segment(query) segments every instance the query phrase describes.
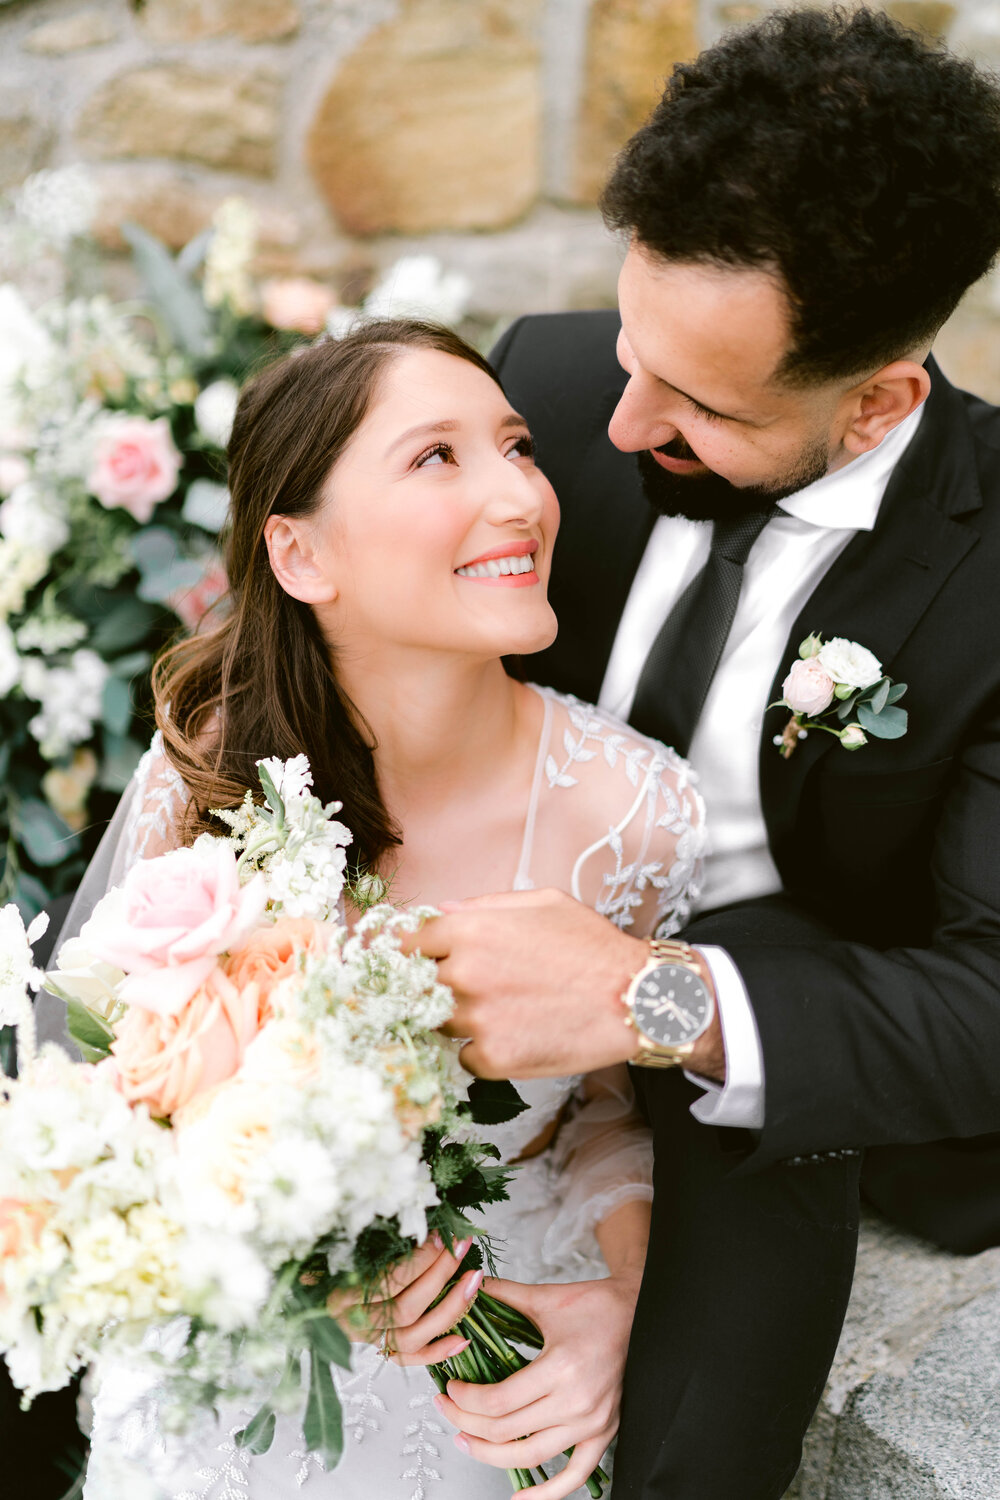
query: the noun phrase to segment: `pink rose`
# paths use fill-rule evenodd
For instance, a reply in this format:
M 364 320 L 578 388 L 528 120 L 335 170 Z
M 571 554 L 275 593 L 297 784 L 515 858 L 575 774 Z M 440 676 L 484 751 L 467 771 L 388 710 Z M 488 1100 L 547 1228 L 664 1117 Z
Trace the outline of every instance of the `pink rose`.
M 329 313 L 336 303 L 336 298 L 329 288 L 311 279 L 302 277 L 267 281 L 262 289 L 262 311 L 265 319 L 273 328 L 296 331 L 311 335 L 322 332 Z
M 166 601 L 188 630 L 195 630 L 207 612 L 228 591 L 228 580 L 222 563 L 216 559 L 209 564 L 201 578 L 192 588 L 179 591 Z
M 812 657 L 806 660 L 795 660 L 783 684 L 784 701 L 794 713 L 813 716 L 821 713 L 830 706 L 834 696 L 834 681 L 821 665 L 817 657 Z
M 116 1087 L 130 1103 L 146 1103 L 154 1116 L 170 1117 L 197 1095 L 213 1089 L 238 1071 L 246 1049 L 259 1030 L 259 995 L 255 984 L 238 989 L 217 966 L 202 985 L 175 1014 L 159 1014 L 137 1006 L 129 1010 L 117 1025 L 113 1051 Z
M 220 954 L 236 948 L 258 922 L 267 900 L 264 881 L 257 877 L 241 889 L 234 850 L 223 844 L 206 842 L 134 864 L 123 884 L 104 897 L 79 934 L 87 949 L 99 959 L 125 971 L 127 977 L 118 990 L 125 1003 L 166 1016 L 175 1015 L 208 978 Z
M 183 460 L 173 441 L 170 426 L 166 416 L 152 420 L 123 413 L 106 416 L 98 430 L 91 470 L 87 480 L 88 488 L 105 508 L 124 508 L 142 525 L 150 520 L 155 506 L 174 492 Z

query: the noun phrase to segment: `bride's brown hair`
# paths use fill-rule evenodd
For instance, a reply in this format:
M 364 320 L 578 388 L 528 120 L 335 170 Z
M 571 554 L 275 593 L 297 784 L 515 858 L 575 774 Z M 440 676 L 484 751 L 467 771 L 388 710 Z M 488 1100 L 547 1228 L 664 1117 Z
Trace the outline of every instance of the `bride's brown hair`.
M 312 608 L 287 594 L 273 575 L 265 540 L 265 524 L 271 515 L 306 517 L 320 508 L 328 474 L 368 413 L 388 364 L 405 349 L 431 349 L 462 359 L 499 381 L 484 357 L 452 331 L 421 321 L 404 319 L 367 322 L 339 340 L 327 339 L 272 364 L 243 387 L 228 448 L 230 503 L 225 561 L 229 585 L 222 622 L 168 648 L 155 664 L 153 679 L 157 721 L 168 757 L 190 792 L 184 833 L 189 837 L 212 825 L 209 809 L 238 806 L 247 787 L 257 786 L 255 761 L 266 756 L 308 755 L 317 797 L 344 803 L 343 817 L 354 834 L 353 858 L 359 866 L 371 868 L 401 837 L 378 792 L 371 731 L 337 681 L 334 652 L 320 630 Z

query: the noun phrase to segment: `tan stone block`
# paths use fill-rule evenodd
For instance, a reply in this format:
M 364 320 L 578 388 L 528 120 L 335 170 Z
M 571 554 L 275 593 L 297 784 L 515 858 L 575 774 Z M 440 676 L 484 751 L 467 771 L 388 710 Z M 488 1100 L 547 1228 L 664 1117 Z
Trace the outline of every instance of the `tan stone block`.
M 61 55 L 104 44 L 117 38 L 117 29 L 112 18 L 105 12 L 93 6 L 53 20 L 34 28 L 21 43 L 25 50 L 42 55 Z
M 279 122 L 279 83 L 268 71 L 236 69 L 220 72 L 199 71 L 185 64 L 146 66 L 109 80 L 85 105 L 78 126 L 79 143 L 95 155 L 109 158 L 146 156 L 167 157 L 204 163 L 217 168 L 266 175 L 274 173 Z
M 317 113 L 308 138 L 307 159 L 320 188 L 344 229 L 356 234 L 494 228 L 517 220 L 539 194 L 541 87 L 537 40 L 538 0 L 408 0 L 400 16 L 372 32 L 341 65 Z
M 52 135 L 47 125 L 26 108 L 20 109 L 10 100 L 6 100 L 6 108 L 0 115 L 0 190 L 15 186 L 36 170 L 45 165 L 52 142 Z
M 887 0 L 884 9 L 894 20 L 935 40 L 946 38 L 957 16 L 957 7 L 942 0 Z
M 94 169 L 100 198 L 92 233 L 104 248 L 118 252 L 128 248 L 120 227 L 125 221 L 138 224 L 173 249 L 179 249 L 208 227 L 222 201 L 232 195 L 230 189 L 200 183 L 191 171 L 180 168 L 116 165 Z M 292 256 L 302 232 L 297 216 L 284 207 L 253 202 L 257 220 L 258 241 L 262 252 Z
M 146 0 L 142 13 L 143 23 L 154 40 L 168 42 L 194 41 L 219 36 L 232 36 L 251 43 L 284 39 L 294 34 L 301 24 L 301 14 L 296 0 Z
M 579 201 L 594 202 L 600 194 L 613 158 L 654 107 L 675 62 L 693 57 L 698 51 L 695 0 L 594 0 L 589 26 L 584 84 L 577 137 L 575 196 Z

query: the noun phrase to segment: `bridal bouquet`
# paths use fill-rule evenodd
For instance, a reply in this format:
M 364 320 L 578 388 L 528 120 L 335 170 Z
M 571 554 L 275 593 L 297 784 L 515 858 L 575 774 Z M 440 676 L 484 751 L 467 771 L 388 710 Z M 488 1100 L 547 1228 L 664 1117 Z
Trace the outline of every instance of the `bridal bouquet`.
M 475 1084 L 459 1065 L 458 1044 L 437 1031 L 453 1007 L 432 960 L 401 952 L 400 934 L 416 930 L 430 909 L 402 912 L 383 902 L 380 882 L 368 880 L 369 905 L 351 932 L 337 920 L 351 834 L 312 794 L 307 760 L 259 762 L 265 801 L 218 814 L 231 831 L 137 864 L 58 954 L 56 972 L 42 976 L 30 961 L 37 921 L 26 933 L 13 905 L 0 912 L 0 1021 L 17 1024 L 22 1071 L 0 1087 L 0 1349 L 25 1400 L 61 1386 L 88 1361 L 124 1359 L 153 1373 L 163 1422 L 179 1431 L 222 1401 L 248 1402 L 258 1410 L 237 1441 L 257 1453 L 270 1447 L 278 1412 L 302 1410 L 302 1377 L 307 1373 L 302 1436 L 329 1468 L 342 1453 L 342 1417 L 331 1366 L 350 1367 L 350 1339 L 327 1309 L 333 1292 L 378 1297 L 388 1269 L 435 1232 L 444 1244 L 478 1236 L 458 1274 L 491 1259 L 489 1245 L 466 1212 L 506 1197 L 507 1170 L 474 1126 L 510 1118 L 523 1107 L 509 1084 Z M 457 1327 L 470 1342 L 454 1362 L 431 1371 L 441 1388 L 453 1373 L 475 1380 L 499 1380 L 526 1362 L 509 1340 L 540 1346 L 538 1331 L 520 1315 L 482 1293 Z M 36 1050 L 27 988 L 43 985 L 67 1001 L 69 1026 L 87 1061 L 76 1066 L 55 1046 Z M 516 1490 L 535 1484 L 530 1471 L 510 1472 Z

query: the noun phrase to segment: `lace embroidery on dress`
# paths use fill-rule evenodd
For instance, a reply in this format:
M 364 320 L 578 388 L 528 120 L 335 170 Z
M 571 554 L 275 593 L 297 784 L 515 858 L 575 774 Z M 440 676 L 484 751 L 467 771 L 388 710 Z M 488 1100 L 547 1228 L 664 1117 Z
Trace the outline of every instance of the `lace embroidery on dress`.
M 166 757 L 161 735 L 158 730 L 136 769 L 132 794 L 134 811 L 131 817 L 124 852 L 122 875 L 140 859 L 152 857 L 177 846 L 176 832 L 186 799 L 186 789 L 179 773 Z

